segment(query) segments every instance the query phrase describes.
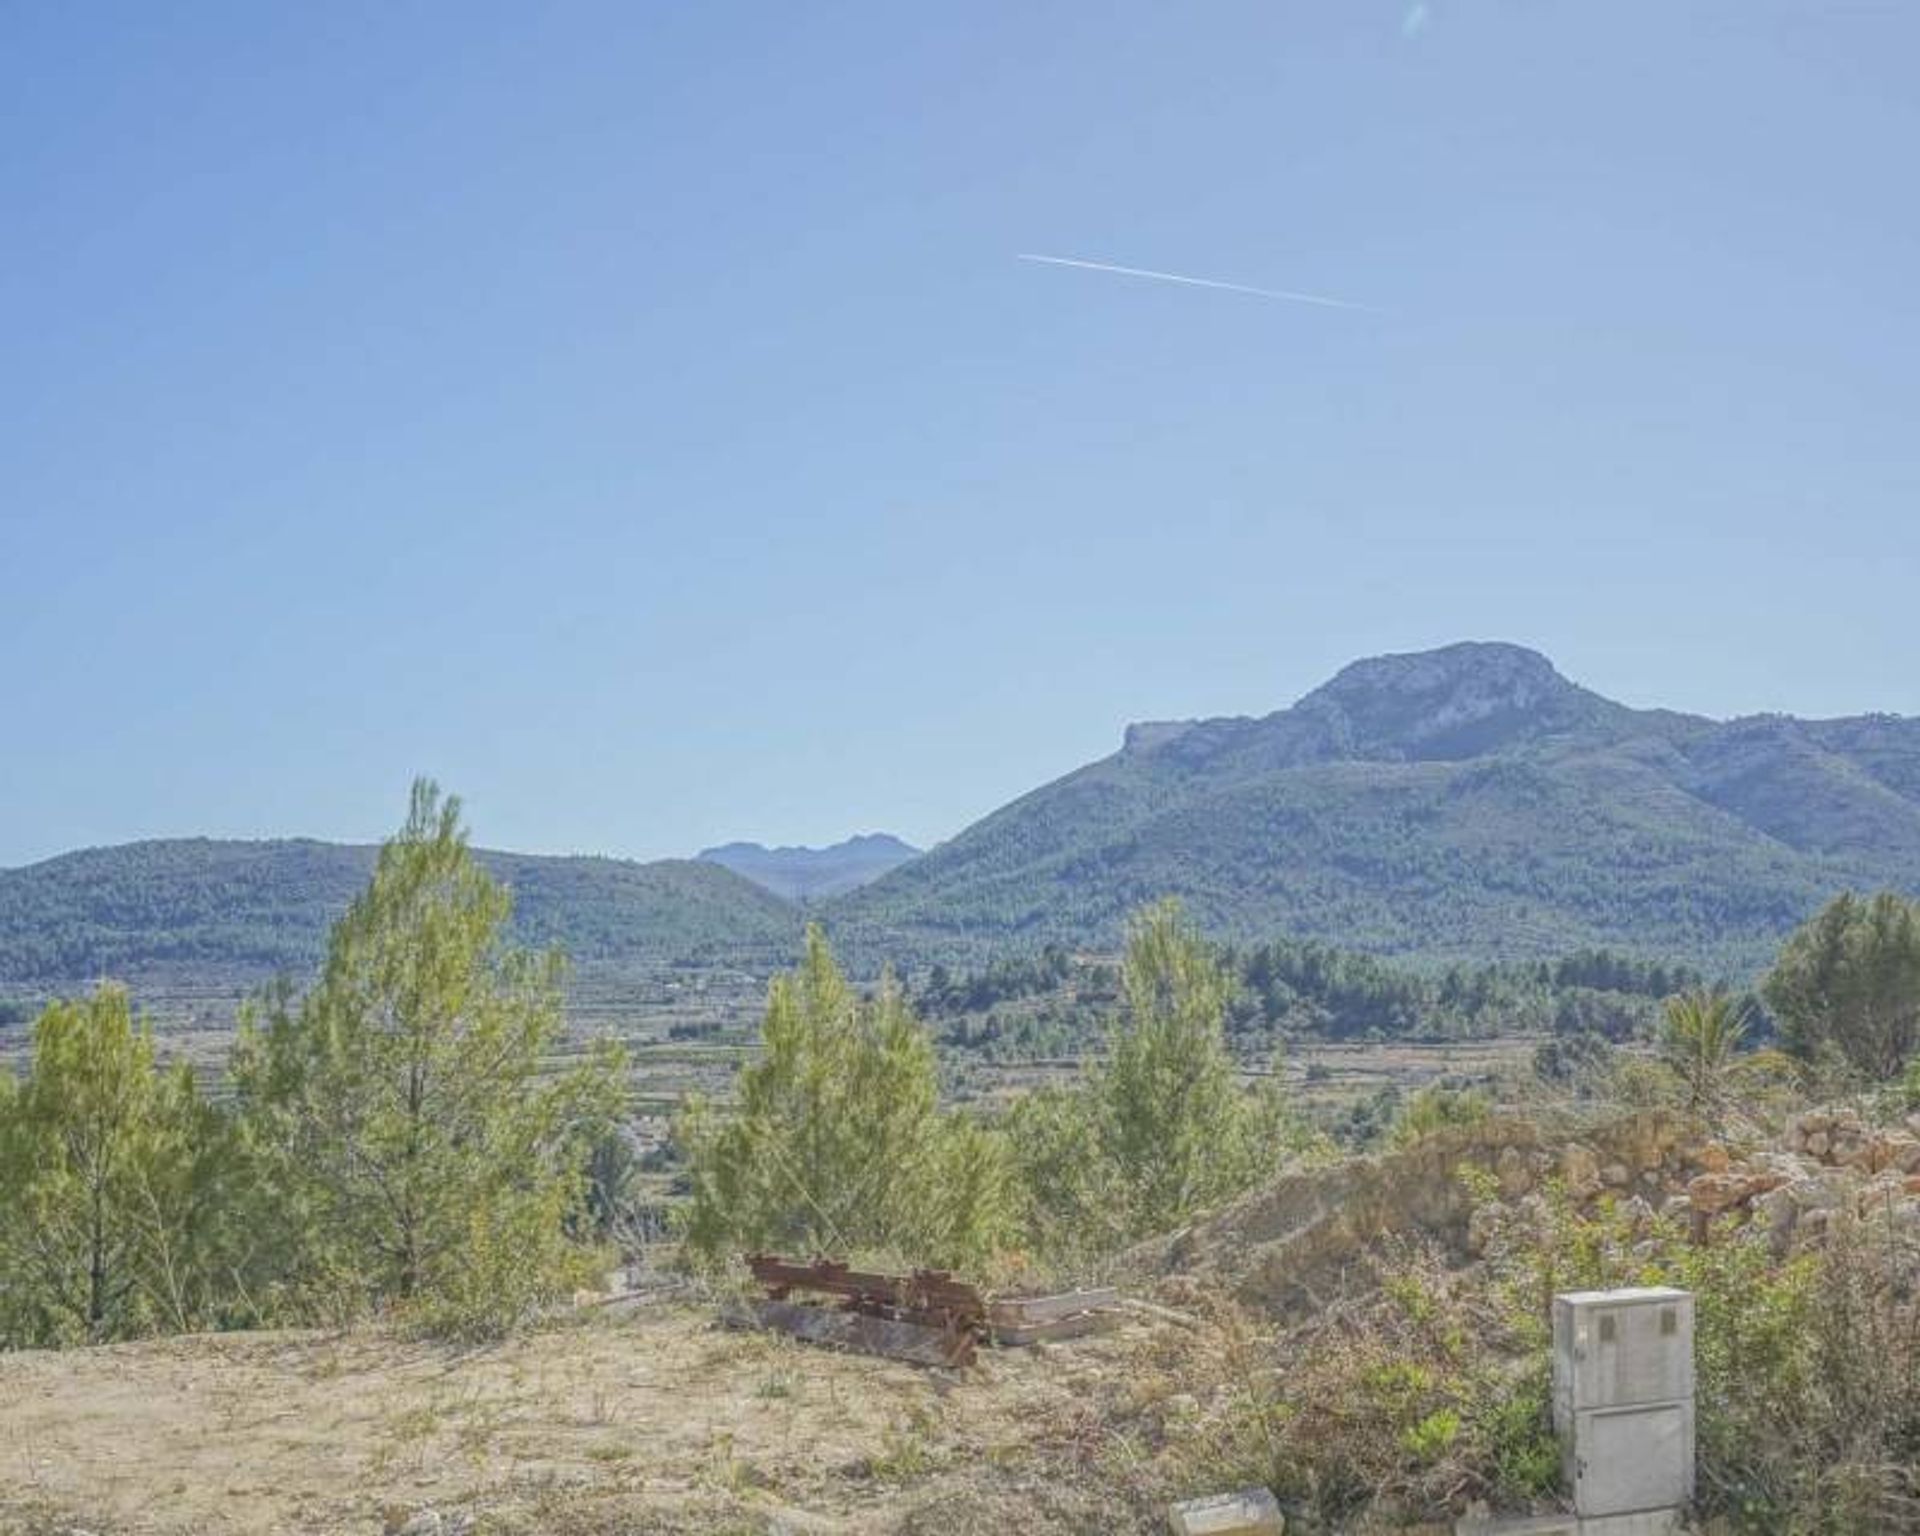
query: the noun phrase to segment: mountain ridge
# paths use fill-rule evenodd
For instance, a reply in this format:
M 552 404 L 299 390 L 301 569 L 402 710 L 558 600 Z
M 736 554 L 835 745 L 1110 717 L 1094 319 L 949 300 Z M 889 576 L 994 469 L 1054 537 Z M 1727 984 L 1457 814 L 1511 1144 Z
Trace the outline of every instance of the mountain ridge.
M 1390 953 L 1452 958 L 1532 958 L 1593 944 L 1753 968 L 1792 925 L 1845 884 L 1913 886 L 1920 875 L 1920 722 L 1891 714 L 1808 721 L 1777 715 L 1726 720 L 1622 705 L 1567 679 L 1540 653 L 1502 642 L 1464 642 L 1435 650 L 1363 659 L 1269 716 L 1132 723 L 1116 751 L 1033 790 L 838 905 L 838 917 L 865 945 L 965 949 L 985 933 L 1111 946 L 1138 901 L 1178 894 L 1222 937 L 1249 939 L 1281 932 Z

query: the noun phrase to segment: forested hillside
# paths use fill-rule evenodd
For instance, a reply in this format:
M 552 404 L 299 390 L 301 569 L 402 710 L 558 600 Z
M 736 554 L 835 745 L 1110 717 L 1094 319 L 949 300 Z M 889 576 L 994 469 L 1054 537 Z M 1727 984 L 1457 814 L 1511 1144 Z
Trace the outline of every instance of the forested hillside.
M 1785 933 L 1843 886 L 1920 888 L 1920 722 L 1884 716 L 1810 722 L 1771 716 L 1728 722 L 1618 705 L 1565 680 L 1544 657 L 1511 645 L 1472 644 L 1357 663 L 1289 709 L 1265 717 L 1133 725 L 1120 750 L 1004 807 L 933 851 L 838 904 L 836 915 L 851 944 L 960 959 L 1015 941 L 1112 947 L 1132 907 L 1178 894 L 1216 936 L 1247 940 L 1282 934 L 1424 959 L 1536 959 L 1599 945 L 1742 972 L 1759 965 Z
M 309 971 L 323 953 L 327 930 L 371 875 L 377 849 L 304 840 L 249 842 L 194 839 L 143 843 L 79 852 L 0 874 L 0 983 L 64 982 L 100 976 L 137 977 L 155 967 L 195 970 L 223 979 Z M 799 917 L 783 902 L 721 866 L 693 861 L 639 863 L 605 858 L 548 857 L 482 852 L 481 863 L 515 893 L 514 933 L 524 942 L 561 945 L 576 961 L 651 965 L 719 959 L 776 964 L 799 942 Z
M 1233 982 L 1221 1012 L 1237 1051 L 1254 1056 L 1304 1037 L 1330 1041 L 1415 1039 L 1449 1041 L 1518 1034 L 1553 1036 L 1563 1041 L 1620 1040 L 1651 1036 L 1664 1000 L 1705 980 L 1687 968 L 1597 950 L 1550 961 L 1421 968 L 1308 941 L 1284 940 L 1222 949 L 1222 966 Z M 1051 944 L 1036 955 L 1012 957 L 962 971 L 938 963 L 917 980 L 913 1000 L 921 1015 L 939 1026 L 943 1044 L 1005 1062 L 1076 1056 L 1101 1047 L 1121 990 L 1114 957 L 1080 955 Z

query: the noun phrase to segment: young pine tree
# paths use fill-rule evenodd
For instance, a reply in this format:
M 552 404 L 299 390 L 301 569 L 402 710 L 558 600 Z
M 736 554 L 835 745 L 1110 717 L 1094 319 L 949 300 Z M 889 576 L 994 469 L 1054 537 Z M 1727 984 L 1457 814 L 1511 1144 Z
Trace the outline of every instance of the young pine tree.
M 675 1129 L 690 1166 L 691 1197 L 680 1218 L 689 1251 L 706 1264 L 755 1248 L 779 1248 L 799 1253 L 886 1254 L 914 1262 L 967 1263 L 986 1257 L 1004 1241 L 1012 1207 L 1003 1145 L 990 1132 L 939 1110 L 934 1045 L 889 977 L 869 999 L 848 984 L 819 928 L 813 927 L 799 969 L 772 981 L 763 1027 L 763 1054 L 738 1075 L 736 1111 L 724 1117 L 699 1100 L 688 1103 Z
M 346 1309 L 389 1302 L 444 1332 L 495 1332 L 518 1321 L 539 1301 L 575 1282 L 584 1255 L 567 1230 L 582 1201 L 591 1129 L 615 1113 L 624 1090 L 624 1062 L 610 1051 L 571 1071 L 548 1069 L 563 1034 L 560 958 L 515 948 L 505 938 L 511 896 L 472 858 L 456 801 L 424 780 L 415 785 L 406 826 L 382 849 L 372 882 L 334 928 L 321 981 L 296 1007 L 283 992 L 244 1026 L 233 1070 L 249 1136 L 290 1262 L 283 1281 Z
M 1217 957 L 1173 901 L 1149 907 L 1135 918 L 1121 971 L 1128 1018 L 1110 1037 L 1109 1060 L 1093 1079 L 1101 1142 L 1124 1196 L 1130 1225 L 1135 1232 L 1167 1231 L 1196 1210 L 1238 1192 L 1280 1162 L 1286 1117 L 1276 1099 L 1243 1091 L 1225 1044 L 1224 1023 L 1232 983 Z
M 136 1022 L 125 991 L 105 986 L 86 999 L 49 1005 L 35 1025 L 30 1069 L 23 1082 L 0 1089 L 0 1291 L 0 1333 L 18 1343 L 56 1344 L 128 1337 L 156 1326 L 189 1327 L 208 1314 L 219 1275 L 214 1255 L 225 1131 L 217 1115 L 199 1099 L 189 1069 L 157 1066 L 151 1032 Z

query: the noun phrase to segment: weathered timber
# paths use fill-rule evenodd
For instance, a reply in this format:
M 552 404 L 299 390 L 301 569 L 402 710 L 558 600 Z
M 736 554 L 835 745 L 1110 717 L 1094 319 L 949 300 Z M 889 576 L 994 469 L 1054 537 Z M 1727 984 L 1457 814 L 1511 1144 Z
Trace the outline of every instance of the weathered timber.
M 901 1318 L 878 1317 L 864 1312 L 777 1300 L 728 1304 L 721 1316 L 731 1326 L 779 1331 L 811 1342 L 928 1366 L 958 1368 L 973 1363 L 977 1339 L 971 1331 L 950 1329 Z
M 1112 1307 L 1119 1303 L 1118 1292 L 1109 1286 L 1050 1295 L 1021 1297 L 996 1297 L 989 1303 L 988 1316 L 997 1333 L 1005 1329 L 1030 1327 Z
M 1118 1326 L 1120 1316 L 1112 1311 L 1093 1311 L 1024 1326 L 992 1326 L 992 1342 L 997 1346 L 1016 1347 L 1038 1343 L 1062 1341 L 1108 1331 Z
M 1014 1346 L 1079 1337 L 1114 1325 L 1119 1294 L 1109 1286 L 1044 1296 L 1006 1297 L 990 1301 L 975 1287 L 955 1279 L 949 1271 L 921 1269 L 906 1275 L 857 1270 L 832 1258 L 802 1261 L 765 1253 L 748 1255 L 747 1266 L 768 1293 L 765 1308 L 790 1308 L 785 1312 L 766 1310 L 762 1323 L 802 1337 L 909 1359 L 923 1359 L 926 1349 L 904 1353 L 893 1344 L 918 1337 L 913 1332 L 890 1336 L 882 1330 L 863 1330 L 846 1320 L 856 1318 L 918 1331 L 942 1341 L 938 1359 L 923 1363 L 958 1364 L 970 1362 L 979 1341 Z M 816 1305 L 794 1308 L 790 1301 L 796 1291 L 839 1299 L 839 1309 Z

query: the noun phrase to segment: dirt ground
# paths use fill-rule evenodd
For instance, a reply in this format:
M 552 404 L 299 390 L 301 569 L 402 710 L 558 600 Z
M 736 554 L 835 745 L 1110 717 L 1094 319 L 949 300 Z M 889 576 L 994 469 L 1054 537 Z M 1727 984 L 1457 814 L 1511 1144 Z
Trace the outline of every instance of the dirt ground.
M 948 1532 L 1141 1528 L 1146 1512 L 1103 1508 L 1084 1435 L 1152 1329 L 1029 1350 L 988 1351 L 974 1370 L 955 1374 L 820 1350 L 780 1337 L 719 1330 L 707 1310 L 672 1304 L 619 1315 L 592 1311 L 550 1330 L 479 1350 L 413 1343 L 382 1334 L 263 1333 L 192 1337 L 74 1351 L 0 1355 L 0 1532 L 217 1536 L 427 1531 L 572 1532 Z

